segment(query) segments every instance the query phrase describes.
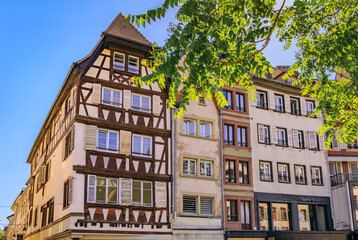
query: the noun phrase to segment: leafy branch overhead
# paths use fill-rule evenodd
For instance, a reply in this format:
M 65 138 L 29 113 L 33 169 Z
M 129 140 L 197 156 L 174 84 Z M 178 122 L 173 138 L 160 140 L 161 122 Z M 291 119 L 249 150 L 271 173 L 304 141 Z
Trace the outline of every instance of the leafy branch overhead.
M 326 123 L 321 129 L 321 133 L 327 132 L 329 144 L 333 129 L 340 140 L 349 143 L 358 136 L 357 98 L 358 72 L 357 63 L 358 57 L 358 0 L 344 0 L 340 1 L 330 0 L 296 0 L 290 4 L 283 0 L 279 1 L 271 0 L 165 0 L 161 7 L 149 11 L 145 14 L 127 17 L 127 21 L 143 26 L 164 17 L 170 8 L 177 9 L 176 17 L 179 23 L 170 25 L 170 35 L 162 47 L 153 46 L 152 57 L 144 63 L 153 68 L 153 74 L 136 79 L 137 83 L 151 83 L 156 81 L 163 87 L 166 79 L 170 77 L 169 104 L 172 108 L 180 93 L 180 107 L 177 115 L 181 117 L 191 99 L 197 100 L 200 95 L 206 98 L 216 98 L 220 106 L 225 106 L 227 102 L 221 91 L 222 87 L 238 85 L 248 92 L 251 100 L 255 97 L 255 89 L 251 76 L 265 77 L 265 73 L 274 71 L 262 52 L 273 37 L 278 37 L 285 45 L 285 49 L 289 49 L 294 42 L 299 50 L 296 56 L 296 61 L 284 77 L 286 78 L 298 71 L 300 76 L 294 84 L 301 87 L 304 95 L 318 99 L 317 108 L 313 115 L 318 114 L 321 110 L 324 115 Z M 331 75 L 337 72 L 339 77 L 333 82 Z

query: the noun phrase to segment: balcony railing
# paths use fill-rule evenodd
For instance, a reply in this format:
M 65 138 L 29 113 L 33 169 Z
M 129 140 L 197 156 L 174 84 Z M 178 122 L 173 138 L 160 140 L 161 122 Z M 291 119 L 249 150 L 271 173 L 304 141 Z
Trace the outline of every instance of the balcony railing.
M 348 181 L 358 181 L 358 173 L 338 173 L 340 174 L 333 175 L 330 177 L 331 181 L 331 185 L 334 186 L 342 185 L 346 183 Z

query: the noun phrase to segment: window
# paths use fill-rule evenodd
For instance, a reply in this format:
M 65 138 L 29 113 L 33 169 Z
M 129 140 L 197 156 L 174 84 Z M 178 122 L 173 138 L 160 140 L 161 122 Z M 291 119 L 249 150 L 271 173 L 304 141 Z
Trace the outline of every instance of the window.
M 98 132 L 98 137 L 97 148 L 101 150 L 116 151 L 118 151 L 118 132 L 111 131 L 107 130 L 99 129 Z
M 270 130 L 269 126 L 264 125 L 260 124 L 258 124 L 258 142 L 261 143 L 270 144 L 270 137 L 269 130 Z
M 268 204 L 266 203 L 261 203 L 260 201 L 259 205 L 259 209 L 260 223 L 260 230 L 264 231 L 267 230 L 268 230 Z
M 63 206 L 64 208 L 70 205 L 72 201 L 72 178 L 70 177 L 66 182 L 65 180 L 64 187 L 63 202 Z
M 54 219 L 54 202 L 55 201 L 51 200 L 47 203 L 48 213 L 48 224 L 52 223 Z
M 275 111 L 282 112 L 284 112 L 285 111 L 284 106 L 284 99 L 282 95 L 276 95 L 274 96 L 275 102 Z
M 71 99 L 69 98 L 68 97 L 65 101 L 65 107 L 64 114 L 66 117 L 66 115 L 71 109 Z
M 202 105 L 206 105 L 205 98 L 201 96 L 199 96 L 199 104 Z
M 289 216 L 289 206 L 288 204 L 278 203 L 272 203 L 272 210 L 273 226 L 273 230 L 280 231 L 286 231 L 290 230 L 290 220 L 288 216 Z
M 318 136 L 315 132 L 311 131 L 308 131 L 307 133 L 308 137 L 309 147 L 310 150 L 319 150 L 319 146 L 318 142 L 319 144 Z
M 238 142 L 238 146 L 246 147 L 248 146 L 247 142 L 246 129 L 245 127 L 237 127 L 237 134 Z
M 286 130 L 287 129 L 283 129 L 277 128 L 277 145 L 282 146 L 287 146 Z
M 237 111 L 246 112 L 245 103 L 245 96 L 244 94 L 236 93 L 236 109 Z
M 117 195 L 118 183 L 118 179 L 107 178 L 101 177 L 97 177 L 96 180 L 96 202 L 103 203 L 117 203 Z
M 183 124 L 183 133 L 187 135 L 190 135 L 195 136 L 196 134 L 196 122 L 192 120 L 184 119 Z
M 309 116 L 312 114 L 315 108 L 314 103 L 314 101 L 306 101 L 306 115 Z
M 321 168 L 319 167 L 311 167 L 312 184 L 315 185 L 322 185 L 322 183 Z
M 51 160 L 50 160 L 46 163 L 45 168 L 45 182 L 46 182 L 50 179 L 51 171 Z
M 241 201 L 241 229 L 247 230 L 251 229 L 251 225 L 250 202 L 248 201 Z
M 139 73 L 139 59 L 140 58 L 136 57 L 129 55 L 128 58 L 128 72 L 134 73 L 137 74 Z
M 133 135 L 132 142 L 132 154 L 137 156 L 150 157 L 152 156 L 152 138 L 150 137 L 139 135 Z
M 227 215 L 227 221 L 238 221 L 237 204 L 237 200 L 228 200 L 226 201 Z
M 125 55 L 120 53 L 115 52 L 114 55 L 113 69 L 114 68 L 120 70 L 124 70 L 125 66 Z
M 200 136 L 206 138 L 211 138 L 212 136 L 212 124 L 210 123 L 204 122 L 200 122 Z
M 239 162 L 239 183 L 245 184 L 249 184 L 249 166 L 248 162 Z
M 37 226 L 38 213 L 38 209 L 36 206 L 36 209 L 34 211 L 34 221 L 33 224 L 34 222 L 33 226 Z
M 203 215 L 213 215 L 213 198 L 207 197 L 200 197 L 200 214 Z
M 257 107 L 259 108 L 266 109 L 268 108 L 267 103 L 267 94 L 266 92 L 262 92 L 258 91 L 257 94 Z
M 41 227 L 46 226 L 47 222 L 47 204 L 48 203 L 44 204 L 41 208 L 42 217 L 41 222 Z
M 152 183 L 150 182 L 133 180 L 133 186 L 132 193 L 133 191 L 132 197 L 132 201 L 134 205 L 147 206 L 152 206 Z
M 136 94 L 132 94 L 132 109 L 135 110 L 146 112 L 150 113 L 151 111 L 151 100 L 149 96 L 140 95 Z
M 102 97 L 101 102 L 104 104 L 110 105 L 118 107 L 122 106 L 122 92 L 117 90 L 107 88 L 103 87 L 102 90 Z
M 297 131 L 297 136 L 298 146 L 297 144 L 298 148 L 302 148 L 306 147 L 304 145 L 304 135 L 303 131 Z
M 226 182 L 236 183 L 236 161 L 234 160 L 226 160 L 225 163 L 225 168 Z
M 213 163 L 208 161 L 200 161 L 200 176 L 204 176 L 211 177 L 213 176 L 213 171 L 212 173 L 213 168 L 213 166 L 212 168 Z
M 196 160 L 192 160 L 184 159 L 183 162 L 183 174 L 194 175 L 196 175 Z
M 278 166 L 278 181 L 284 183 L 289 183 L 290 181 L 289 168 L 289 164 L 287 164 L 279 163 Z
M 223 107 L 226 109 L 233 109 L 232 100 L 232 92 L 230 91 L 223 91 L 224 96 L 228 103 L 228 106 Z
M 299 204 L 296 206 L 298 207 L 299 227 L 300 231 L 309 231 L 314 230 L 315 227 L 314 226 L 316 222 L 316 220 L 314 216 L 313 205 L 309 205 Z
M 306 179 L 305 166 L 300 166 L 296 165 L 295 167 L 295 171 L 296 183 L 299 184 L 306 184 Z
M 188 214 L 197 214 L 197 197 L 195 196 L 183 196 L 183 213 Z
M 260 179 L 263 181 L 272 181 L 271 162 L 268 162 L 260 161 Z
M 233 133 L 234 135 L 233 129 L 234 131 L 234 126 L 230 125 L 226 125 L 225 123 L 224 128 L 224 143 L 230 145 L 234 145 L 234 137 Z
M 358 139 L 355 139 L 354 141 L 347 145 L 347 148 L 350 149 L 357 149 L 358 147 L 358 140 L 357 142 Z
M 297 115 L 301 115 L 300 104 L 300 102 L 298 98 L 292 98 L 291 96 L 290 100 L 291 114 Z
M 74 128 L 72 128 L 70 132 L 66 137 L 65 139 L 64 154 L 64 159 L 67 158 L 72 151 L 74 147 Z

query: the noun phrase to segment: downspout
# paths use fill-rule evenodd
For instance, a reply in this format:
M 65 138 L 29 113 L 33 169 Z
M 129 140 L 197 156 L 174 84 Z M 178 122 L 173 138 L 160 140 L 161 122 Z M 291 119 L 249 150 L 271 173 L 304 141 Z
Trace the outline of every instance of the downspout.
M 172 217 L 172 221 L 175 221 L 176 217 L 176 204 L 177 184 L 176 180 L 177 168 L 177 120 L 173 115 L 173 110 L 171 110 L 171 116 L 172 134 L 173 140 L 171 141 L 172 143 L 172 148 L 174 152 L 174 157 L 172 153 L 172 155 L 174 158 L 174 167 L 172 164 L 171 174 L 172 172 L 172 212 L 173 216 Z M 175 114 L 177 110 L 177 104 L 175 104 L 174 110 L 174 114 L 175 116 Z M 174 128 L 173 126 L 173 117 L 174 119 Z M 174 139 L 174 144 L 173 142 Z
M 219 126 L 220 132 L 219 130 L 220 136 L 219 134 L 220 144 L 220 150 L 221 166 L 220 171 L 222 176 L 221 179 L 221 185 L 222 203 L 222 227 L 225 232 L 226 225 L 225 224 L 225 207 L 224 188 L 224 179 L 223 172 L 224 166 L 223 147 L 222 127 L 222 116 L 223 114 L 222 109 L 220 106 L 219 113 Z M 225 235 L 227 233 L 224 233 L 224 237 Z

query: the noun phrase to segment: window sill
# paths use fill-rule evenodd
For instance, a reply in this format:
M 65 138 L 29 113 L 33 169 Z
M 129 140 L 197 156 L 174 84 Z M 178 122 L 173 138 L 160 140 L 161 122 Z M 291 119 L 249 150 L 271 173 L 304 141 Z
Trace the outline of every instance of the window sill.
M 179 134 L 182 136 L 191 137 L 200 139 L 205 140 L 216 141 L 219 139 L 213 138 L 207 138 L 196 135 L 192 135 L 181 133 Z
M 286 182 L 284 181 L 277 181 L 280 183 L 287 184 L 291 184 L 291 181 Z
M 100 152 L 104 152 L 118 154 L 119 152 L 119 150 L 110 150 L 102 149 L 97 147 L 97 151 Z
M 182 213 L 178 215 L 181 217 L 189 217 L 204 218 L 212 218 L 215 216 L 211 215 L 206 215 L 194 214 L 186 213 Z
M 256 106 L 256 108 L 265 110 L 269 110 L 269 108 L 265 107 L 267 108 Z
M 135 73 L 124 70 L 126 69 L 120 70 L 122 69 L 117 69 L 113 67 L 113 71 L 116 73 L 120 73 L 129 75 L 134 76 L 140 76 L 140 75 L 139 73 Z
M 295 182 L 295 184 L 300 185 L 309 185 L 307 183 L 303 183 Z
M 139 158 L 149 159 L 153 157 L 152 155 L 145 155 L 133 153 L 131 155 L 135 157 L 141 157 Z
M 131 108 L 129 109 L 131 112 L 145 114 L 149 116 L 149 115 L 153 115 L 152 114 L 151 108 L 150 111 L 146 111 L 137 109 L 133 109 L 131 105 Z
M 312 186 L 324 186 L 324 184 L 313 184 L 312 182 Z
M 269 180 L 265 180 L 260 178 L 260 181 L 267 182 L 274 182 L 273 179 Z
M 217 180 L 217 178 L 205 176 L 192 175 L 188 174 L 180 174 L 180 177 L 196 178 L 198 179 L 213 180 Z

